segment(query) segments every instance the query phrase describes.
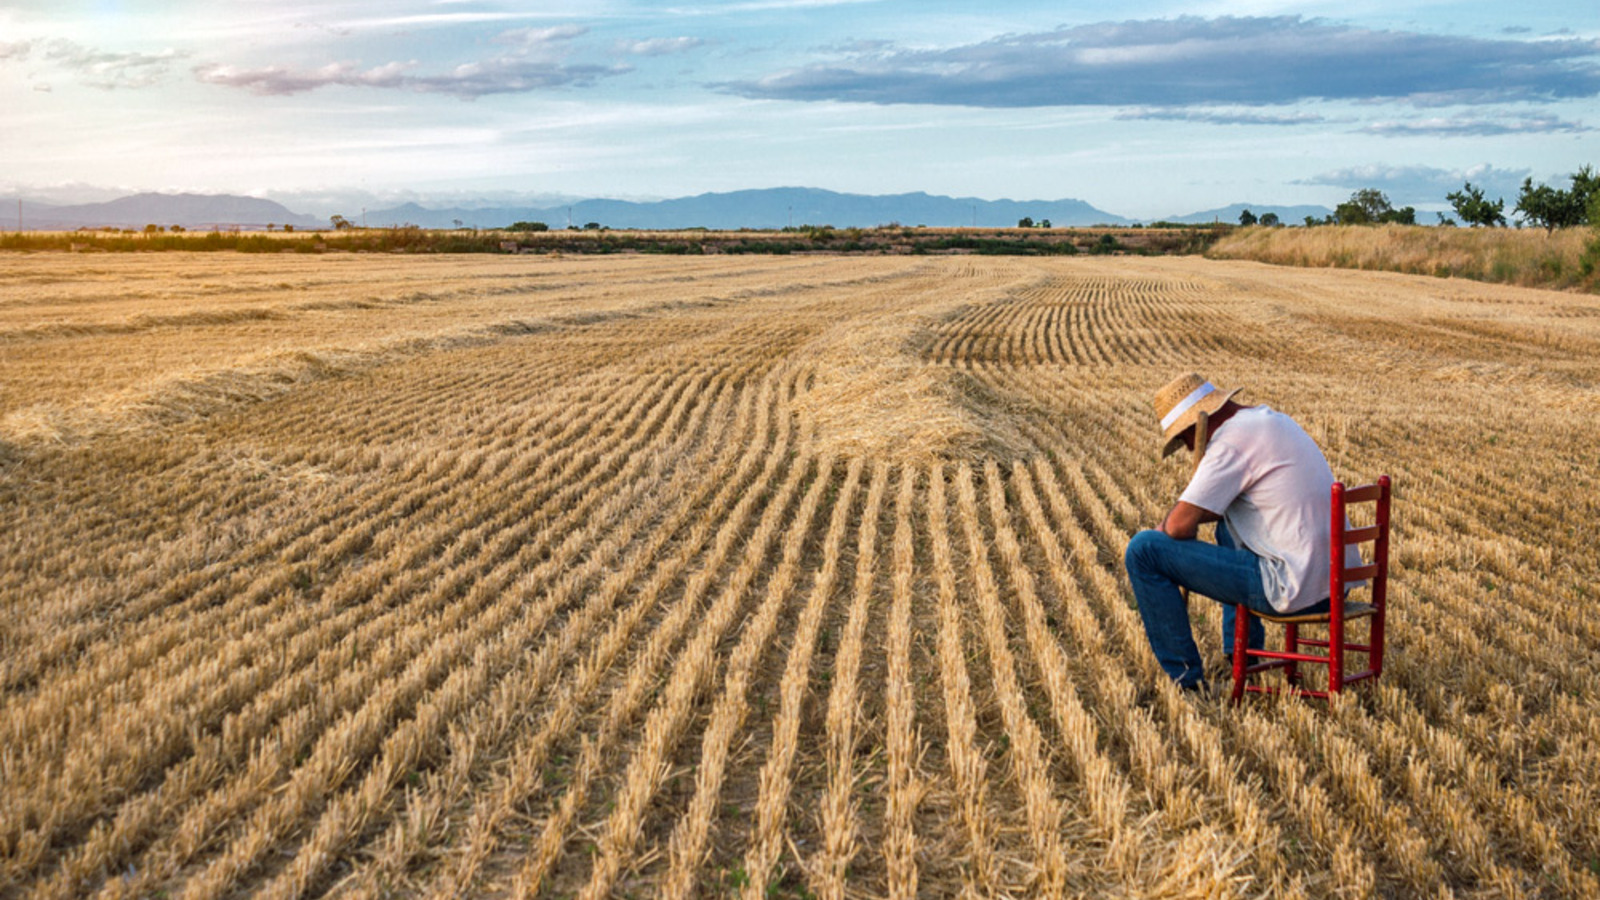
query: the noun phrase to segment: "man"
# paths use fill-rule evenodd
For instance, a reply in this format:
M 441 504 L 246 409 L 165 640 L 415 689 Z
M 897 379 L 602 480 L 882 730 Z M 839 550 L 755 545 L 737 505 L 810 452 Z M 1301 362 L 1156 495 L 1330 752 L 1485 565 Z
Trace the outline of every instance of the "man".
M 1242 406 L 1233 399 L 1240 389 L 1224 392 L 1192 372 L 1172 380 L 1157 393 L 1154 404 L 1163 429 L 1164 457 L 1184 445 L 1192 451 L 1200 411 L 1209 413 L 1209 443 L 1188 487 L 1157 529 L 1138 532 L 1128 543 L 1124 560 L 1151 647 L 1166 674 L 1185 690 L 1208 689 L 1180 586 L 1223 603 L 1223 646 L 1231 657 L 1236 605 L 1274 614 L 1327 612 L 1328 606 L 1331 468 L 1315 442 L 1293 419 L 1266 406 Z M 1196 540 L 1199 525 L 1218 521 L 1215 545 Z M 1248 645 L 1259 649 L 1263 638 L 1260 622 L 1252 620 Z M 1360 565 L 1359 551 L 1350 547 L 1347 563 Z

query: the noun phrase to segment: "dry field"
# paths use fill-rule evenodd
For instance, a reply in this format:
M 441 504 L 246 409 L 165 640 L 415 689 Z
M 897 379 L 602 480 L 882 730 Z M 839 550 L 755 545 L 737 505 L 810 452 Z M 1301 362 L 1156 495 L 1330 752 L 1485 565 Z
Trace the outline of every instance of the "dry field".
M 55 254 L 0 256 L 0 896 L 26 897 L 433 896 L 1520 896 L 1595 897 L 1600 890 L 1600 553 L 1600 302 L 1591 297 L 1405 276 L 1174 258 L 592 258 Z M 1149 393 L 1189 367 L 1300 418 L 1347 481 L 1396 476 L 1397 512 L 1388 669 L 1378 685 L 1331 704 L 1262 699 L 1237 708 L 1185 699 L 1161 681 L 1120 568 L 1124 543 L 1176 497 L 1185 466 L 1159 460 Z M 1220 656 L 1216 605 L 1195 604 L 1203 651 Z
M 1349 268 L 1466 278 L 1504 284 L 1600 292 L 1600 231 L 1576 227 L 1548 232 L 1541 228 L 1448 228 L 1417 226 L 1386 225 L 1378 226 L 1320 226 L 1312 228 L 1253 227 L 1233 230 L 1205 252 L 1216 259 L 1243 259 L 1297 266 Z

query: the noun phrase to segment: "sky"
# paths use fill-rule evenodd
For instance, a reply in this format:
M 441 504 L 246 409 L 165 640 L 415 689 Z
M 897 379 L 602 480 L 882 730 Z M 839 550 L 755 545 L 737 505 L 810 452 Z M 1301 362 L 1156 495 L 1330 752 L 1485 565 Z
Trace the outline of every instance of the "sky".
M 1593 0 L 1338 0 L 947 2 L 940 0 L 384 0 L 0 0 L 0 194 L 53 202 L 87 202 L 143 190 L 254 194 L 319 215 L 409 200 L 435 207 L 595 197 L 650 199 L 764 187 L 801 186 L 868 194 L 915 192 L 990 199 L 1081 199 L 1114 214 L 1148 219 L 1243 203 L 1335 205 L 1362 187 L 1384 190 L 1394 204 L 1445 210 L 1444 195 L 1469 181 L 1513 202 L 1524 177 L 1560 185 L 1583 164 L 1600 164 L 1600 18 Z

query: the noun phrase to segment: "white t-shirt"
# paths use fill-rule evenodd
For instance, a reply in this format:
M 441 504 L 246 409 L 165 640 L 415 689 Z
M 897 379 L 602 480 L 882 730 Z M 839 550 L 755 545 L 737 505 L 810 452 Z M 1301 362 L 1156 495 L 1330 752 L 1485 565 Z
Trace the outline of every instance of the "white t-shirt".
M 1268 601 L 1280 613 L 1292 613 L 1328 598 L 1330 567 L 1329 555 L 1332 471 L 1317 444 L 1292 418 L 1264 406 L 1243 408 L 1223 423 L 1211 437 L 1204 458 L 1180 499 L 1222 517 L 1237 544 L 1260 557 L 1260 569 Z M 1359 550 L 1353 545 L 1346 548 L 1346 566 L 1362 565 Z

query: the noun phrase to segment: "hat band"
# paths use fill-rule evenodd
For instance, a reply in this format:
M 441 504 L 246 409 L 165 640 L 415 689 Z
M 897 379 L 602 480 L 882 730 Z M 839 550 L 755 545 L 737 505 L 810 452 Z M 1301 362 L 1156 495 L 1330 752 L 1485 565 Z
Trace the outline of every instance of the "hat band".
M 1163 431 L 1167 429 L 1200 400 L 1216 390 L 1210 382 L 1204 382 L 1181 401 L 1161 420 L 1161 427 Z

